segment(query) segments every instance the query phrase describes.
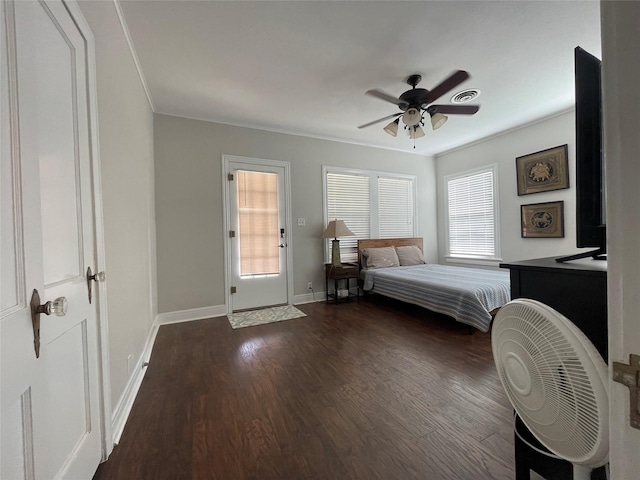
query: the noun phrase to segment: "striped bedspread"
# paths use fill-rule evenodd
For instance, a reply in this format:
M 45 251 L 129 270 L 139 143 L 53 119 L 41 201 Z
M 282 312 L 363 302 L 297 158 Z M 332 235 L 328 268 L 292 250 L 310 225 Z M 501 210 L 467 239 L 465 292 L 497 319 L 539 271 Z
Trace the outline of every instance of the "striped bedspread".
M 470 325 L 484 332 L 488 332 L 492 319 L 490 311 L 505 304 L 510 301 L 510 289 L 509 272 L 448 266 L 433 264 L 405 266 L 366 270 L 364 280 L 364 290 L 373 292 L 403 301 L 421 306 L 430 310 L 448 315 L 460 322 Z

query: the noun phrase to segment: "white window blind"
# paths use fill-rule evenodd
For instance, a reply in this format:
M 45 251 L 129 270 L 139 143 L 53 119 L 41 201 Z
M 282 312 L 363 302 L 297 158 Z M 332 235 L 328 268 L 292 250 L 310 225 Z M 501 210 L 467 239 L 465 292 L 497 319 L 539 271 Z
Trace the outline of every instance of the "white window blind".
M 333 219 L 343 220 L 354 236 L 340 238 L 341 261 L 346 262 L 357 262 L 357 243 L 359 239 L 380 238 L 414 237 L 417 233 L 415 205 L 416 176 L 411 175 L 323 166 L 325 194 L 324 203 L 327 223 Z M 329 256 L 331 242 L 327 240 L 325 248 L 327 260 Z
M 413 180 L 404 178 L 378 177 L 378 204 L 379 226 L 379 238 L 395 238 L 410 237 L 414 236 L 414 209 Z
M 483 257 L 496 257 L 496 222 L 494 180 L 494 166 L 489 169 L 455 177 L 450 177 L 446 180 L 448 207 L 448 237 L 449 255 L 456 256 Z
M 370 238 L 370 182 L 368 176 L 336 173 L 327 173 L 326 182 L 326 204 L 328 221 L 336 219 L 343 220 L 347 226 L 356 236 L 340 237 L 340 252 L 342 262 L 357 262 L 357 239 L 362 238 Z

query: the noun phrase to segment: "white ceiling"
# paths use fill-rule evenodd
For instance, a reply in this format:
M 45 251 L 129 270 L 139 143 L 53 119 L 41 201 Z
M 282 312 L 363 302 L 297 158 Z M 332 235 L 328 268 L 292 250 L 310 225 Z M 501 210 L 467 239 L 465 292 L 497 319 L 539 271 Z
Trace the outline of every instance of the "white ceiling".
M 599 2 L 595 1 L 445 1 L 441 2 L 365 1 L 280 1 L 119 1 L 157 113 L 167 114 L 433 155 L 573 107 L 573 48 L 578 45 L 600 58 Z M 399 111 L 394 105 L 364 94 L 374 87 L 396 96 L 410 88 L 404 81 L 413 72 L 424 76 L 420 87 L 430 89 L 458 68 L 470 72 L 471 78 L 436 102 L 448 104 L 452 94 L 467 88 L 480 88 L 480 111 L 474 116 L 450 116 L 448 123 L 435 132 L 425 127 L 426 136 L 413 142 L 400 133 L 395 139 L 382 131 L 387 121 L 362 130 L 355 127 Z

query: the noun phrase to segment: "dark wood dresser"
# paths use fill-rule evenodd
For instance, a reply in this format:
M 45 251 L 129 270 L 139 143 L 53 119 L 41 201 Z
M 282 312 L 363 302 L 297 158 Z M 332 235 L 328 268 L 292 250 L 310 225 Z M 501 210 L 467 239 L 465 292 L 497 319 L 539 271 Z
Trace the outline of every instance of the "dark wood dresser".
M 519 298 L 528 298 L 537 300 L 550 306 L 564 315 L 583 331 L 607 361 L 607 261 L 586 259 L 562 263 L 555 262 L 555 257 L 547 258 L 520 261 L 500 264 L 500 268 L 509 268 L 510 274 L 512 299 Z
M 555 261 L 555 257 L 545 258 L 499 264 L 501 268 L 510 269 L 511 298 L 529 298 L 545 303 L 564 315 L 576 325 L 591 341 L 606 361 L 608 357 L 607 304 L 607 261 L 584 259 L 571 262 L 559 263 Z M 543 455 L 530 448 L 526 442 L 530 443 L 538 448 L 544 449 L 519 420 L 516 425 L 515 446 L 516 480 L 530 480 L 530 469 L 550 480 L 572 480 L 572 467 L 570 463 Z M 604 468 L 593 470 L 592 479 L 606 479 Z

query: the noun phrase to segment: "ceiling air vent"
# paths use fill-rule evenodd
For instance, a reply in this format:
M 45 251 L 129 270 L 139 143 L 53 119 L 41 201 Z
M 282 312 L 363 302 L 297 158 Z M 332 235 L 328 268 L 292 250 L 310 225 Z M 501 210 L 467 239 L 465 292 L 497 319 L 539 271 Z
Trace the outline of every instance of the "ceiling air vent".
M 477 89 L 468 89 L 455 94 L 451 98 L 451 103 L 458 104 L 466 103 L 473 100 L 479 96 L 481 92 Z

